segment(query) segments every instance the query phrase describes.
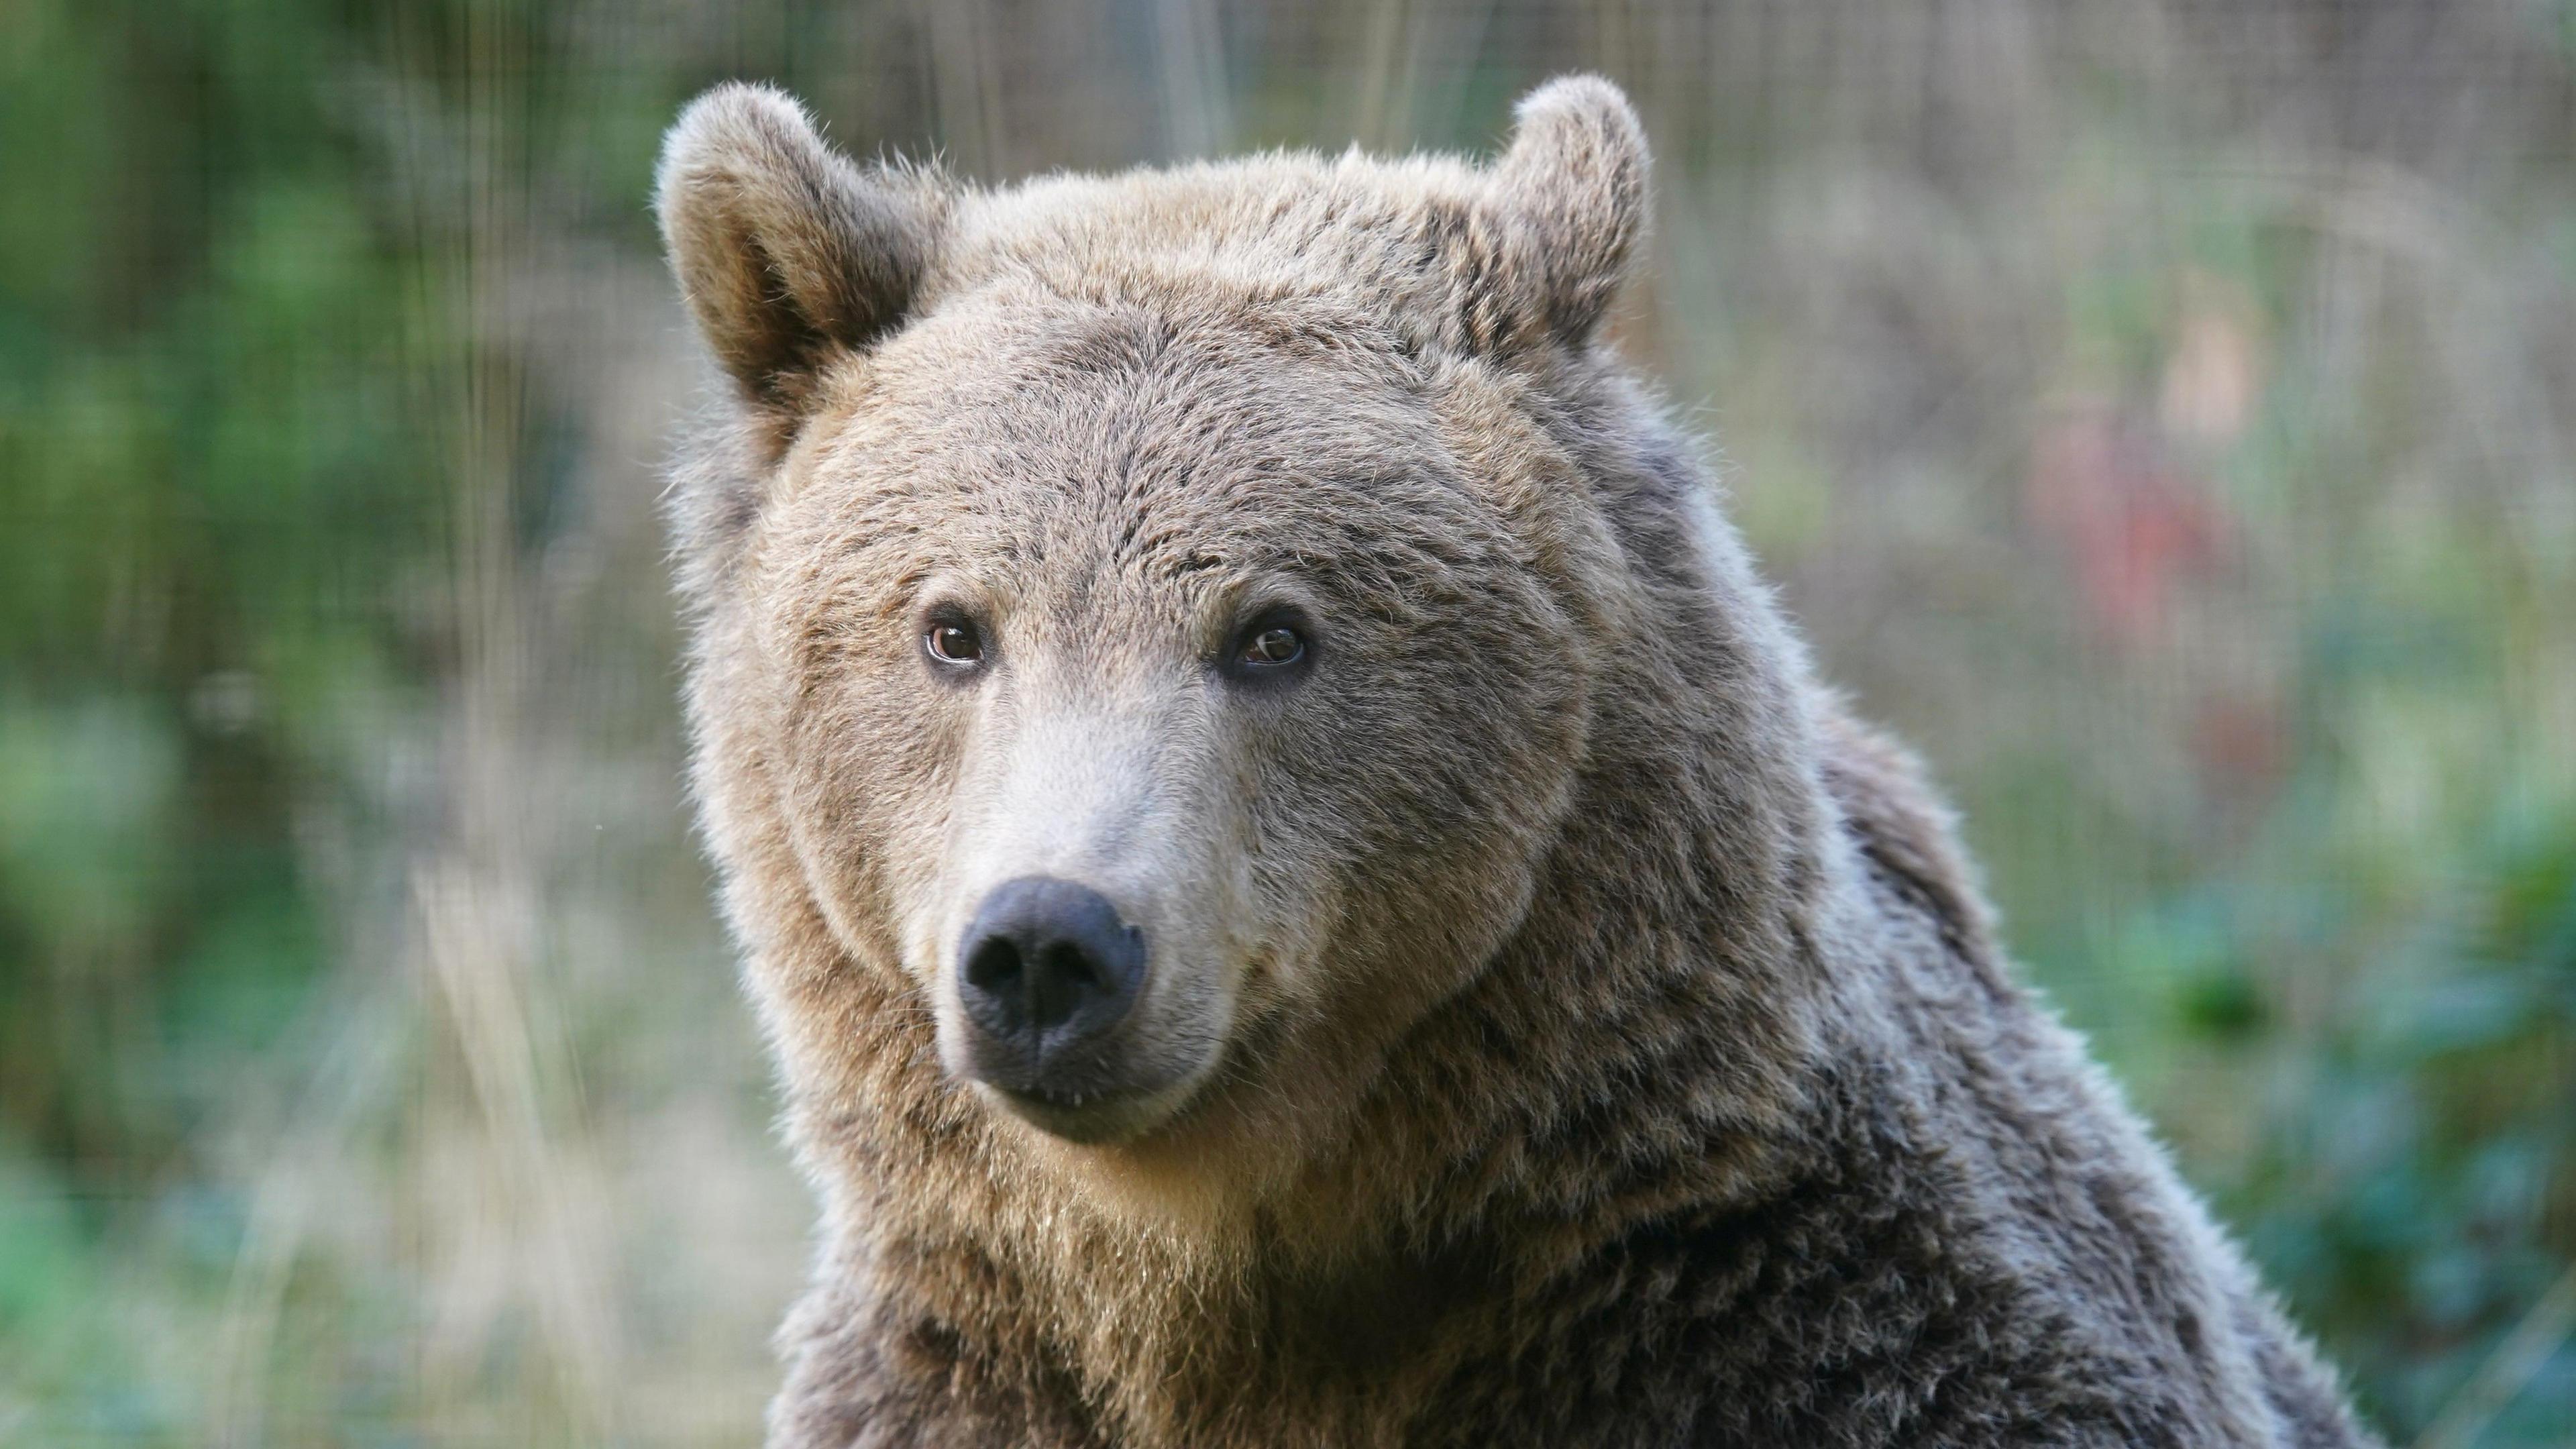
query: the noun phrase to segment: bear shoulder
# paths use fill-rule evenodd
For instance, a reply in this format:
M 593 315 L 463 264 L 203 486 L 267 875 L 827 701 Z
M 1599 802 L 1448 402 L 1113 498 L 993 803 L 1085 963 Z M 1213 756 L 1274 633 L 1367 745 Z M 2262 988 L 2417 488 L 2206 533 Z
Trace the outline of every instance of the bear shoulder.
M 1829 799 L 1839 809 L 1849 838 L 1875 889 L 1931 919 L 1949 953 L 1999 978 L 1993 920 L 1974 869 L 1958 841 L 1956 815 L 1932 785 L 1924 765 L 1911 750 L 1835 705 L 1827 707 L 1820 724 L 1820 775 Z

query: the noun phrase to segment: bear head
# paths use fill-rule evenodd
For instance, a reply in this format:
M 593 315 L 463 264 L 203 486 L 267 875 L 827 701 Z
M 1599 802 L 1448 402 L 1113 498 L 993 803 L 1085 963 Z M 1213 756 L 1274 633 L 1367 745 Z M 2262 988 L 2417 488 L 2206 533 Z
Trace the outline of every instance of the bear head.
M 809 1140 L 873 1116 L 1113 1179 L 1277 1176 L 1340 1131 L 1405 1032 L 1474 978 L 1526 914 L 1593 739 L 1595 679 L 1640 641 L 1625 560 L 1568 440 L 1574 399 L 1617 387 L 1594 338 L 1644 227 L 1647 151 L 1627 102 L 1605 81 L 1573 77 L 1532 93 L 1497 161 L 1290 154 L 986 191 L 916 166 L 853 164 L 778 92 L 730 84 L 697 101 L 671 131 L 658 176 L 658 217 L 691 313 L 725 379 L 721 410 L 675 485 L 684 591 L 698 616 L 692 690 L 698 788 L 754 983 Z

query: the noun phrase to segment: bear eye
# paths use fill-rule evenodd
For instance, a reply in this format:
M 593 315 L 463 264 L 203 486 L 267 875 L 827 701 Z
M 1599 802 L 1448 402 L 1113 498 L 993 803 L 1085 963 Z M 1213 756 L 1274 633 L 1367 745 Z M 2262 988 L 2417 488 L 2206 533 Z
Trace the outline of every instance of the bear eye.
M 981 661 L 985 649 L 980 634 L 972 623 L 961 619 L 944 619 L 932 622 L 923 634 L 924 649 L 934 661 L 953 667 L 971 666 Z
M 1306 653 L 1305 639 L 1296 628 L 1284 622 L 1265 621 L 1246 631 L 1236 652 L 1235 663 L 1240 668 L 1257 670 L 1274 669 L 1297 663 Z

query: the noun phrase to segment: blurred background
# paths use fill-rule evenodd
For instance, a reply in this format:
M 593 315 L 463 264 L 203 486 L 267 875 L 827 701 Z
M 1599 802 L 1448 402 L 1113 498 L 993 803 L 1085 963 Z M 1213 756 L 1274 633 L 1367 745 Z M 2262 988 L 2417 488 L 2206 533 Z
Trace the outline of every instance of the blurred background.
M 39 1445 L 750 1444 L 774 1374 L 764 1340 L 801 1275 L 812 1213 L 769 1130 L 776 1104 L 684 813 L 656 469 L 697 374 L 645 207 L 658 130 L 694 91 L 725 77 L 773 78 L 807 95 L 848 149 L 933 152 L 984 181 L 1277 145 L 1492 148 L 1517 92 L 1555 71 L 1597 67 L 1629 87 L 1659 147 L 1658 232 L 1618 333 L 1722 449 L 1735 509 L 1835 679 L 1927 754 L 1959 803 L 2020 956 L 2143 1104 L 2393 1441 L 2458 1448 L 2576 1443 L 2576 20 L 2576 0 L 1664 0 L 1660 3 L 804 0 L 9 0 L 0 6 L 0 1443 Z

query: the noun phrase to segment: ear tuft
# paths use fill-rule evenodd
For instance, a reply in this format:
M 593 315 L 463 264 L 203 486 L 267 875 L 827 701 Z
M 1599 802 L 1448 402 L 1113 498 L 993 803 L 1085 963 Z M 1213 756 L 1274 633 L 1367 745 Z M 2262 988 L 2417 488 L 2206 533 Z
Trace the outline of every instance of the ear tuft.
M 793 412 L 805 403 L 814 374 L 836 349 L 863 347 L 900 323 L 928 264 L 943 208 L 936 185 L 919 178 L 863 171 L 823 143 L 802 106 L 771 87 L 728 82 L 692 102 L 668 133 L 657 172 L 656 208 L 670 263 L 701 331 L 714 354 L 753 404 Z
M 1573 75 L 1552 80 L 1529 93 L 1517 106 L 1514 138 L 1493 171 L 1493 205 L 1500 214 L 1508 261 L 1547 330 L 1572 346 L 1586 342 L 1615 295 L 1646 224 L 1650 158 L 1643 128 L 1621 89 L 1597 75 Z

